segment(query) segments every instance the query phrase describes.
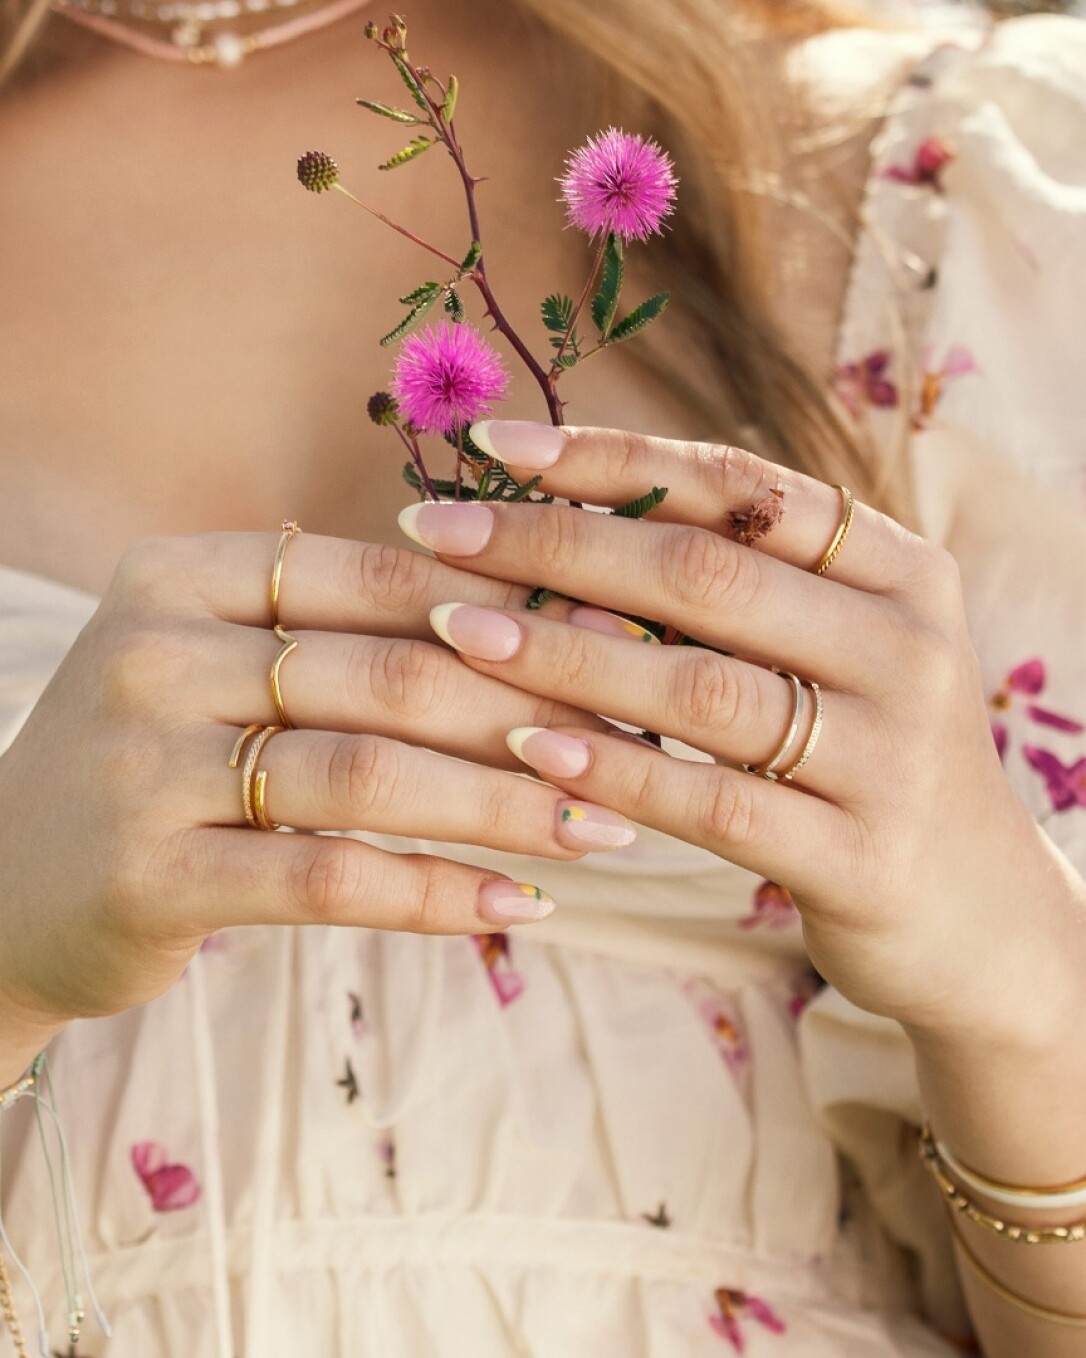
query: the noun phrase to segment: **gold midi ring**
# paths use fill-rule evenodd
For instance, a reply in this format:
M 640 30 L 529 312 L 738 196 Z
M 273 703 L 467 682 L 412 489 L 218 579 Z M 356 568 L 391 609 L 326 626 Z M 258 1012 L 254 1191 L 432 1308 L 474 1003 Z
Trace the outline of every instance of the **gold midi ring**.
M 813 724 L 806 744 L 797 762 L 793 765 L 781 776 L 784 781 L 792 781 L 794 775 L 804 767 L 814 753 L 822 731 L 824 718 L 824 699 L 820 685 L 814 681 L 807 681 L 815 700 L 815 712 Z
M 266 809 L 266 792 L 267 772 L 257 767 L 261 755 L 267 743 L 285 728 L 278 726 L 255 727 L 257 733 L 249 747 L 242 773 L 242 804 L 246 822 L 254 828 L 264 831 L 275 831 L 280 827 L 268 817 Z M 240 750 L 252 727 L 240 738 L 236 749 Z
M 275 634 L 282 644 L 270 670 L 270 684 L 273 701 L 281 726 L 286 729 L 294 729 L 294 725 L 287 715 L 284 706 L 280 681 L 281 666 L 286 659 L 299 645 L 298 640 L 286 632 L 277 623 L 274 628 Z
M 295 521 L 284 521 L 282 525 L 282 533 L 278 543 L 274 560 L 270 586 L 270 598 L 272 626 L 277 627 L 279 623 L 279 599 L 284 561 L 287 549 L 293 539 L 301 530 Z
M 843 508 L 842 519 L 830 544 L 813 573 L 820 576 L 826 572 L 841 551 L 852 525 L 855 508 L 855 500 L 852 492 L 844 486 L 835 484 L 834 488 L 841 493 Z
M 782 764 L 795 740 L 799 727 L 802 709 L 802 682 L 791 672 L 776 671 L 783 678 L 791 684 L 793 689 L 793 710 L 790 725 L 783 739 L 774 754 L 766 764 L 759 766 L 744 764 L 743 768 L 747 772 L 775 782 L 779 777 L 778 768 Z

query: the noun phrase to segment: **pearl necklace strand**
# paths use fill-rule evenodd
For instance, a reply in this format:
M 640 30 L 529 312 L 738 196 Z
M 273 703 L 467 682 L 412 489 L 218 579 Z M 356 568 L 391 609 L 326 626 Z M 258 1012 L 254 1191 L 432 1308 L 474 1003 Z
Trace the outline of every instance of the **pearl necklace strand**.
M 52 0 L 54 12 L 106 38 L 155 58 L 228 69 L 238 66 L 247 55 L 280 45 L 330 24 L 363 8 L 370 0 L 252 0 L 176 0 L 172 3 L 151 3 L 146 0 Z M 290 10 L 303 11 L 286 20 L 267 22 L 267 16 Z M 169 39 L 155 36 L 154 29 L 169 31 Z

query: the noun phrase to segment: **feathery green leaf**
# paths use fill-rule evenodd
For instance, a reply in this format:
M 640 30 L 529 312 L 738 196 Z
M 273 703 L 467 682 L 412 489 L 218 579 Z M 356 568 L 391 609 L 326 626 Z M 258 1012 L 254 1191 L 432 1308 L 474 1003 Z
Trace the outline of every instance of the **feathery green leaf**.
M 465 310 L 462 299 L 457 291 L 450 287 L 445 294 L 444 309 L 454 322 L 458 324 L 465 320 Z
M 460 266 L 460 270 L 461 274 L 467 273 L 473 269 L 481 257 L 483 252 L 482 244 L 478 241 L 473 241 L 469 250 Z
M 545 298 L 541 305 L 542 320 L 546 329 L 563 336 L 568 329 L 573 316 L 574 306 L 572 298 L 566 295 L 555 293 Z
M 403 338 L 406 334 L 417 326 L 434 304 L 440 292 L 435 291 L 421 298 L 397 326 L 380 340 L 381 346 L 386 347 Z
M 649 493 L 634 500 L 612 511 L 613 515 L 634 519 L 640 519 L 658 507 L 666 498 L 668 494 L 668 487 L 654 487 Z
M 608 343 L 615 343 L 627 340 L 645 328 L 662 314 L 671 298 L 669 292 L 662 292 L 646 300 L 615 325 L 608 337 Z
M 413 305 L 420 301 L 437 293 L 442 285 L 435 281 L 428 281 L 415 289 L 399 298 L 400 303 L 406 305 Z
M 406 111 L 375 101 L 368 100 L 363 98 L 357 98 L 356 103 L 370 111 L 399 123 L 416 124 L 424 121 Z
M 459 83 L 456 75 L 450 75 L 447 86 L 447 90 L 442 109 L 442 114 L 446 123 L 451 122 L 454 116 L 459 92 Z
M 427 137 L 421 136 L 412 139 L 409 145 L 378 166 L 378 170 L 392 170 L 416 158 L 436 144 L 434 140 Z
M 608 235 L 605 249 L 600 287 L 592 302 L 592 317 L 602 336 L 606 337 L 614 321 L 624 274 L 624 251 L 620 240 L 613 232 Z
M 421 109 L 429 114 L 430 110 L 429 104 L 421 87 L 404 62 L 400 57 L 394 55 L 392 59 L 416 103 Z

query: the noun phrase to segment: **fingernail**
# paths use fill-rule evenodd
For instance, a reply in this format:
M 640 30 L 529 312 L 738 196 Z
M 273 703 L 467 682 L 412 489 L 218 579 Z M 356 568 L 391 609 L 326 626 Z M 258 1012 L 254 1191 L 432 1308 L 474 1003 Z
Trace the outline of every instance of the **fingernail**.
M 480 916 L 489 922 L 503 925 L 513 922 L 532 922 L 540 920 L 552 913 L 556 904 L 550 896 L 534 885 L 500 880 L 487 883 L 481 887 L 478 897 L 478 908 Z
M 592 758 L 590 748 L 584 740 L 543 728 L 528 727 L 511 730 L 506 737 L 507 745 L 517 758 L 544 775 L 562 778 L 578 777 L 586 771 Z
M 532 470 L 542 470 L 552 467 L 560 457 L 566 437 L 562 429 L 548 424 L 525 421 L 485 420 L 470 426 L 469 436 L 479 449 L 489 456 L 501 461 Z
M 625 817 L 613 811 L 593 804 L 567 800 L 558 802 L 555 836 L 563 846 L 576 850 L 585 849 L 594 851 L 613 850 L 629 846 L 636 838 L 636 830 Z
M 430 613 L 430 624 L 436 634 L 455 650 L 477 659 L 492 661 L 509 660 L 521 647 L 523 635 L 520 625 L 511 617 L 492 609 L 456 603 L 435 606 Z
M 660 645 L 660 641 L 654 634 L 638 624 L 619 615 L 589 607 L 579 606 L 571 611 L 567 621 L 574 625 L 608 635 L 631 638 L 640 642 Z
M 486 505 L 469 502 L 431 502 L 412 504 L 400 512 L 398 520 L 401 531 L 415 542 L 436 552 L 452 555 L 470 556 L 482 551 L 490 539 L 494 524 L 494 515 Z

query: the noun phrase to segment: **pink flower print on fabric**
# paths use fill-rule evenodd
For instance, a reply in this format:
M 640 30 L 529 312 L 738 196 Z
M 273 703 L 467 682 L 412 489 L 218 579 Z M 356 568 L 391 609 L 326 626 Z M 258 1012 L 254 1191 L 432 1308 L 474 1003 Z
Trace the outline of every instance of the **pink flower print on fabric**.
M 929 136 L 920 143 L 911 163 L 890 165 L 882 173 L 882 178 L 908 186 L 930 189 L 938 193 L 943 192 L 942 173 L 955 158 L 955 151 L 937 136 Z
M 896 408 L 899 403 L 899 394 L 897 386 L 887 375 L 892 362 L 892 354 L 887 350 L 876 350 L 858 361 L 841 364 L 837 369 L 834 388 L 837 395 L 855 419 L 861 419 L 865 407 Z
M 949 382 L 978 373 L 979 367 L 972 352 L 964 346 L 955 345 L 948 350 L 941 361 L 935 360 L 928 349 L 922 359 L 922 376 L 918 407 L 913 419 L 913 428 L 920 430 L 929 426 L 937 408 L 944 396 Z
M 719 1312 L 709 1317 L 710 1327 L 719 1335 L 730 1343 L 735 1352 L 742 1354 L 746 1352 L 746 1338 L 742 1326 L 747 1319 L 757 1323 L 773 1334 L 780 1335 L 786 1333 L 786 1325 L 765 1301 L 751 1294 L 727 1288 L 719 1288 L 714 1295 Z
M 789 1013 L 793 1020 L 798 1020 L 805 1008 L 823 987 L 824 983 L 819 975 L 812 970 L 807 970 L 794 980 L 788 1006 Z
M 510 940 L 504 932 L 486 935 L 473 936 L 473 941 L 486 968 L 494 992 L 503 1008 L 519 998 L 525 988 L 523 975 L 512 966 Z
M 168 1163 L 166 1149 L 155 1141 L 142 1141 L 131 1147 L 131 1162 L 150 1198 L 153 1210 L 157 1212 L 169 1212 L 193 1206 L 201 1196 L 201 1186 L 192 1171 L 186 1165 Z
M 1027 699 L 1039 696 L 1044 691 L 1047 680 L 1046 666 L 1040 658 L 1033 658 L 1022 663 L 1010 671 L 999 688 L 989 699 L 989 707 L 1001 716 L 992 720 L 993 735 L 1001 758 L 1004 758 L 1009 747 L 1009 729 L 1001 717 L 1014 707 L 1016 695 Z M 1082 722 L 1033 702 L 1026 702 L 1023 709 L 1028 717 L 1037 724 L 1066 733 L 1081 734 L 1086 728 Z
M 790 893 L 787 889 L 774 882 L 765 880 L 756 888 L 752 902 L 753 908 L 752 913 L 739 919 L 737 924 L 745 930 L 763 926 L 773 929 L 789 927 L 798 921 L 799 916 Z
M 391 1136 L 386 1134 L 376 1143 L 376 1151 L 384 1167 L 385 1177 L 391 1179 L 396 1177 L 396 1153 L 395 1144 Z
M 713 1036 L 719 1054 L 733 1076 L 738 1078 L 748 1063 L 749 1051 L 742 1029 L 738 1009 L 701 978 L 689 977 L 683 984 L 683 989 L 694 1004 L 699 1015 Z
M 1044 778 L 1053 808 L 1057 813 L 1076 808 L 1086 808 L 1086 758 L 1082 758 L 1067 766 L 1052 752 L 1034 746 L 1024 746 L 1023 753 L 1029 765 Z

